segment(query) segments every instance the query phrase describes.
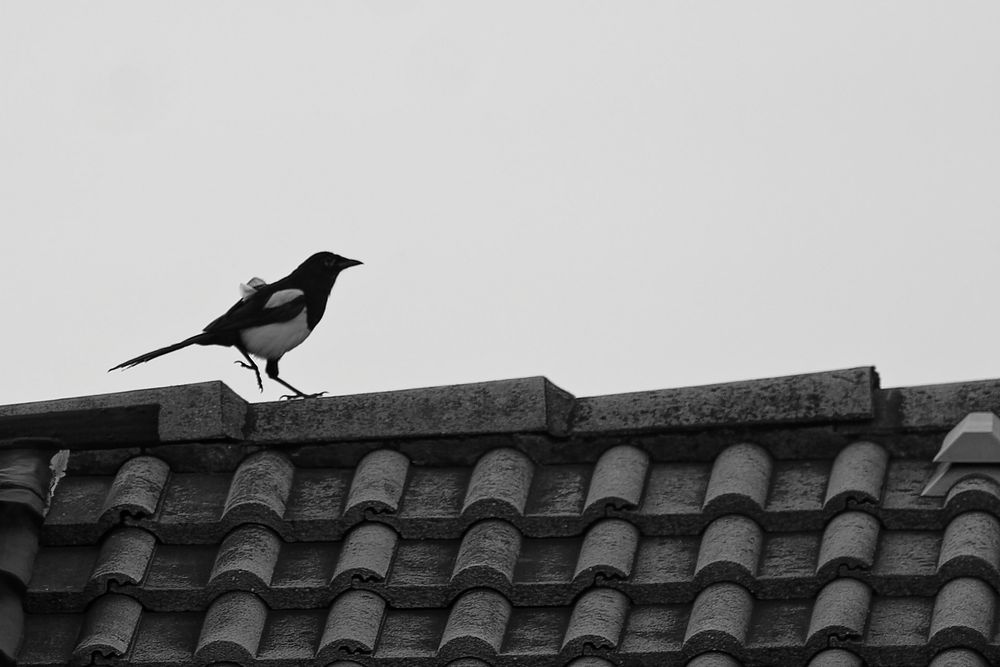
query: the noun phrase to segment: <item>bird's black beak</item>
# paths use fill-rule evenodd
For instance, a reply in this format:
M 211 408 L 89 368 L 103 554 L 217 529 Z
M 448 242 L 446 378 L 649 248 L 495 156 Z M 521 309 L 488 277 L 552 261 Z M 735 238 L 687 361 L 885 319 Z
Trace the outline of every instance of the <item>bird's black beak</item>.
M 339 263 L 339 267 L 341 270 L 355 266 L 361 265 L 364 263 L 355 259 L 342 258 Z

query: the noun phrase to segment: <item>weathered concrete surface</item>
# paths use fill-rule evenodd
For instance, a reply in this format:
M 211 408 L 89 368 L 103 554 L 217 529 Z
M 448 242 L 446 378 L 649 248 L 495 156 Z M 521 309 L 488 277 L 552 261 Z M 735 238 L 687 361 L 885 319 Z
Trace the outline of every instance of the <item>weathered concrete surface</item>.
M 518 379 L 297 401 L 255 404 L 247 439 L 260 443 L 297 441 L 301 442 L 461 435 L 487 433 L 514 433 L 537 432 L 565 435 L 574 398 L 541 376 Z
M 766 424 L 861 420 L 871 419 L 875 413 L 873 395 L 878 383 L 877 375 L 871 366 L 851 369 L 731 383 L 630 393 L 579 399 L 572 429 L 575 433 L 635 431 L 676 428 L 699 428 L 737 424 Z
M 67 448 L 86 447 L 91 448 L 116 447 L 164 442 L 243 440 L 247 403 L 223 383 L 215 381 L 160 388 L 0 406 L 0 438 L 31 437 L 52 437 L 63 441 Z

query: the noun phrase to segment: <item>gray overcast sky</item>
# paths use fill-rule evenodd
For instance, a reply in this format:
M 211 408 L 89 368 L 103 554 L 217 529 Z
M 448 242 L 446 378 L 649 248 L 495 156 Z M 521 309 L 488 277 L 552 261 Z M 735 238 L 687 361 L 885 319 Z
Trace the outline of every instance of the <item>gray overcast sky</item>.
M 997 293 L 1000 267 L 1000 2 L 977 2 L 388 2 L 0 3 L 0 268 L 6 288 L 0 404 L 219 379 L 250 400 L 275 400 L 282 392 L 269 382 L 262 396 L 230 348 L 190 348 L 126 372 L 104 372 L 119 361 L 194 334 L 238 299 L 238 284 L 256 275 L 275 281 L 314 251 L 328 249 L 366 262 L 342 275 L 320 328 L 282 361 L 282 376 L 309 392 L 355 393 L 543 374 L 577 396 L 670 387 L 875 364 L 886 386 L 1000 377 Z

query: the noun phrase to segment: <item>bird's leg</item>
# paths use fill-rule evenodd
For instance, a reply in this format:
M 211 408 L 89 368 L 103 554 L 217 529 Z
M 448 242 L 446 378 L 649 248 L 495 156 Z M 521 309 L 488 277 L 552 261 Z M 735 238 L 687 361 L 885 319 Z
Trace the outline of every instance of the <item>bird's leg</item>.
M 238 361 L 233 362 L 247 369 L 252 370 L 255 374 L 259 390 L 263 393 L 263 385 L 261 376 L 259 370 L 259 368 L 253 360 L 245 350 L 239 347 L 237 348 L 248 362 Z
M 307 398 L 316 398 L 325 394 L 325 391 L 312 394 L 307 394 L 294 387 L 280 378 L 278 374 L 278 359 L 268 360 L 266 367 L 266 372 L 269 378 L 281 384 L 296 394 L 284 395 L 280 398 L 284 399 Z

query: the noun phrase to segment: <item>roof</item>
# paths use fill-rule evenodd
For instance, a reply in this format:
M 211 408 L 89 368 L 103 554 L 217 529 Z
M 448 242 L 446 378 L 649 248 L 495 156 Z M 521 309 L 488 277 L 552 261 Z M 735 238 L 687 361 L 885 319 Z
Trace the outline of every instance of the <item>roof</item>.
M 219 382 L 0 407 L 0 664 L 259 665 L 696 665 L 985 665 L 1000 662 L 996 612 L 1000 575 L 1000 485 L 985 477 L 964 476 L 942 497 L 921 497 L 943 438 L 968 412 L 1000 409 L 1000 380 L 882 390 L 872 367 L 761 380 L 578 399 L 541 377 L 280 403 L 247 403 Z M 71 451 L 66 473 L 49 499 L 51 456 L 58 450 Z

